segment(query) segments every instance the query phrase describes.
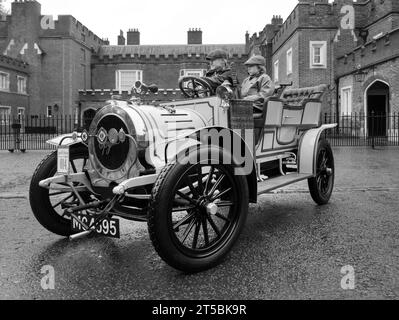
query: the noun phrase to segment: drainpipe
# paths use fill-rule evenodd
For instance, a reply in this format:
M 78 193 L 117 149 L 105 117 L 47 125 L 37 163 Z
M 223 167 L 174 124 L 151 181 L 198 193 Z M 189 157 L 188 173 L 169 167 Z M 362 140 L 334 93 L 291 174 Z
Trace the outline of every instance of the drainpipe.
M 340 125 L 339 120 L 339 78 L 337 78 L 335 79 L 336 95 L 336 117 L 338 121 L 338 125 L 336 129 L 337 133 L 339 130 Z

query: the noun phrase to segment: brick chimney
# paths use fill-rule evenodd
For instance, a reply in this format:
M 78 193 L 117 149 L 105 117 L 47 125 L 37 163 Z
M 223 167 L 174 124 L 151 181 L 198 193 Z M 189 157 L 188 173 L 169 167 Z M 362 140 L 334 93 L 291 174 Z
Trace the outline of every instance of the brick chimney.
M 140 33 L 138 29 L 129 29 L 129 31 L 127 33 L 127 45 L 140 45 Z
M 271 22 L 273 26 L 274 25 L 282 25 L 283 23 L 284 22 L 282 17 L 280 16 L 282 15 L 274 15 Z
M 189 29 L 188 34 L 188 43 L 189 45 L 202 44 L 202 33 L 201 29 L 193 28 L 194 29 Z
M 126 40 L 124 36 L 124 33 L 121 29 L 120 31 L 120 35 L 118 37 L 118 45 L 123 46 L 121 45 L 126 45 Z

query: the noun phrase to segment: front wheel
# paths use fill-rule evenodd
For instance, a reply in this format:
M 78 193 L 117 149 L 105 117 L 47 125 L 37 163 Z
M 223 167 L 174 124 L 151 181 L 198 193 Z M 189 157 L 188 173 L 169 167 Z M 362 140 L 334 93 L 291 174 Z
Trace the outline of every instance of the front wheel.
M 320 205 L 324 205 L 328 203 L 331 197 L 333 190 L 334 186 L 335 174 L 335 166 L 333 152 L 331 147 L 328 141 L 323 139 L 319 141 L 316 159 L 316 177 L 309 179 L 308 182 L 310 193 L 313 199 L 316 203 Z
M 29 194 L 31 208 L 36 218 L 42 226 L 51 232 L 61 236 L 69 236 L 73 234 L 71 227 L 71 218 L 65 214 L 65 208 L 73 206 L 78 204 L 78 200 L 75 194 L 70 191 L 70 188 L 63 188 L 66 190 L 49 190 L 39 186 L 40 181 L 53 177 L 57 172 L 57 150 L 50 154 L 40 163 L 32 177 Z M 82 171 L 88 160 L 88 149 L 84 146 L 75 146 L 70 148 L 70 167 L 71 173 L 77 173 Z M 82 193 L 81 196 L 85 197 L 86 195 Z
M 163 169 L 154 187 L 149 207 L 148 225 L 150 237 L 157 252 L 164 261 L 173 267 L 184 272 L 191 273 L 203 271 L 218 265 L 229 252 L 241 233 L 247 217 L 249 199 L 247 182 L 244 176 L 235 176 L 232 166 L 218 165 L 209 165 L 200 163 L 185 165 L 173 163 Z

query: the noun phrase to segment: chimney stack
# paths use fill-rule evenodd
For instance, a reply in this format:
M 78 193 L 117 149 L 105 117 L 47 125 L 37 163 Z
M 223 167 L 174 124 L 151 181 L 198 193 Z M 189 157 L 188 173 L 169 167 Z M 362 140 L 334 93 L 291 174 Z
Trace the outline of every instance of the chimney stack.
M 120 30 L 120 35 L 118 37 L 118 45 L 120 45 L 121 46 L 126 44 L 126 42 L 125 44 L 126 40 L 124 36 L 124 34 L 122 30 Z
M 129 29 L 129 31 L 127 33 L 127 45 L 140 45 L 140 33 L 138 29 Z
M 283 23 L 284 22 L 282 17 L 280 16 L 282 15 L 274 15 L 272 19 L 272 25 L 282 25 Z
M 202 44 L 202 33 L 201 29 L 195 28 L 190 28 L 188 32 L 188 44 L 191 45 L 198 45 Z

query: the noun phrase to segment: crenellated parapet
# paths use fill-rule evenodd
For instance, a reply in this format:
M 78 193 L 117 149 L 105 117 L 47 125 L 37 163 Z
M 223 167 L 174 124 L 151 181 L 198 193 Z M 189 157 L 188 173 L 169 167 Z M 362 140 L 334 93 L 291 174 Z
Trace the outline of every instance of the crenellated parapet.
M 380 37 L 367 42 L 363 45 L 358 47 L 353 51 L 337 58 L 336 71 L 336 77 L 341 77 L 345 75 L 358 72 L 372 67 L 377 64 L 394 59 L 399 59 L 399 53 L 397 49 L 399 47 L 399 28 L 386 33 Z
M 79 90 L 79 100 L 82 102 L 100 102 L 110 100 L 112 96 L 118 96 L 122 98 L 120 99 L 126 100 L 131 99 L 132 95 L 130 91 L 120 91 L 113 89 L 97 89 L 93 90 Z M 144 101 L 168 101 L 181 100 L 185 99 L 185 98 L 180 89 L 159 89 L 158 93 L 148 93 L 144 95 L 140 96 Z
M 97 48 L 102 45 L 106 45 L 106 42 L 92 31 L 71 15 L 59 15 L 56 20 L 52 16 L 43 15 L 41 18 L 41 28 L 40 37 L 48 37 L 67 36 L 72 37 L 77 40 L 85 43 L 89 46 L 93 46 Z

